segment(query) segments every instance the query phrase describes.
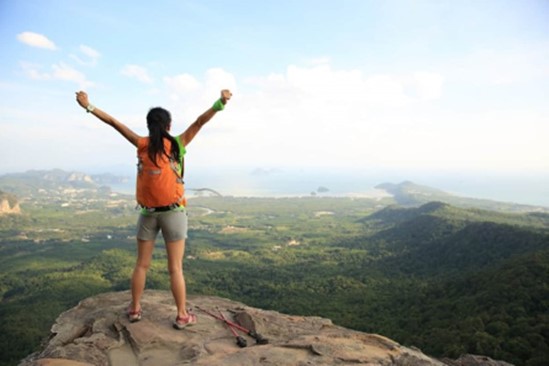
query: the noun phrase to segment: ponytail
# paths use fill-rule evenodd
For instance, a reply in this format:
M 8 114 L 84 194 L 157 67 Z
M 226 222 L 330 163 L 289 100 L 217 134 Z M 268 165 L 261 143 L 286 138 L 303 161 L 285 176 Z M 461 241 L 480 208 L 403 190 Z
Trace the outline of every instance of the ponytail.
M 148 155 L 150 160 L 158 167 L 157 159 L 160 159 L 159 155 L 164 155 L 169 159 L 175 160 L 178 164 L 181 163 L 181 159 L 179 145 L 173 136 L 171 136 L 168 132 L 171 122 L 171 117 L 168 111 L 159 107 L 151 109 L 147 115 L 147 125 L 149 132 L 149 136 Z M 166 137 L 171 143 L 171 148 L 169 152 L 166 152 L 164 146 L 164 140 Z

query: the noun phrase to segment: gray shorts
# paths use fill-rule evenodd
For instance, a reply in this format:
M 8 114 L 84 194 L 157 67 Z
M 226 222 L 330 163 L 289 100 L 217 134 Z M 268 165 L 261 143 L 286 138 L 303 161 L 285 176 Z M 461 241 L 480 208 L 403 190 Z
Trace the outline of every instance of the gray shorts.
M 137 238 L 141 240 L 155 240 L 160 230 L 166 243 L 176 241 L 187 238 L 188 222 L 187 212 L 183 210 L 181 211 L 169 211 L 156 213 L 140 214 L 138 219 L 137 226 L 138 230 L 137 234 Z

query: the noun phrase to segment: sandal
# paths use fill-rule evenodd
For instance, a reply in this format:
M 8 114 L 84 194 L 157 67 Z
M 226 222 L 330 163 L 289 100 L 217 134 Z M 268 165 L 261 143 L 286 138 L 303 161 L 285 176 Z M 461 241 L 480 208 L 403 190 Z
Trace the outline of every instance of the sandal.
M 197 323 L 197 318 L 195 314 L 190 313 L 185 317 L 176 317 L 175 322 L 174 320 L 173 327 L 176 329 L 181 330 L 189 326 L 193 325 Z
M 133 323 L 138 321 L 141 320 L 142 316 L 142 309 L 140 309 L 136 311 L 131 310 L 131 305 L 130 303 L 126 312 L 130 323 Z

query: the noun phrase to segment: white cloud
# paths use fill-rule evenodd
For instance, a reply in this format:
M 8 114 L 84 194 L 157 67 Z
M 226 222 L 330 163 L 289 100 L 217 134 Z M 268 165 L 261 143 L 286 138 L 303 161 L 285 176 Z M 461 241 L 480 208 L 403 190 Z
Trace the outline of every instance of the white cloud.
M 25 75 L 33 80 L 58 80 L 74 82 L 78 84 L 80 88 L 87 88 L 92 86 L 95 84 L 88 80 L 84 74 L 70 66 L 62 62 L 52 65 L 50 72 L 42 72 L 43 67 L 38 64 L 29 63 L 25 62 L 21 62 L 20 65 Z
M 245 80 L 247 92 L 237 93 L 221 116 L 215 119 L 229 120 L 208 128 L 207 137 L 196 146 L 198 159 L 202 155 L 209 157 L 219 154 L 221 160 L 229 150 L 235 162 L 251 164 L 322 165 L 326 164 L 348 166 L 376 159 L 379 154 L 388 155 L 401 152 L 394 148 L 394 136 L 400 134 L 405 138 L 410 128 L 409 111 L 439 96 L 443 78 L 435 73 L 421 73 L 405 75 L 365 75 L 361 70 L 335 70 L 325 63 L 309 67 L 288 66 L 285 73 L 252 78 Z M 192 94 L 202 93 L 201 84 L 190 75 L 178 77 L 179 83 L 171 83 L 180 86 L 178 96 L 181 101 L 193 100 Z M 212 158 L 206 158 L 202 163 L 207 164 Z
M 80 45 L 80 51 L 87 56 L 92 59 L 97 59 L 100 57 L 100 53 L 94 49 L 88 46 L 84 45 Z
M 23 32 L 17 35 L 17 39 L 23 43 L 33 47 L 43 48 L 51 50 L 56 50 L 57 48 L 55 44 L 44 35 L 32 32 Z
M 153 83 L 154 80 L 148 74 L 148 73 L 147 69 L 141 66 L 128 64 L 124 66 L 121 72 L 122 74 L 131 78 L 134 78 L 141 82 L 146 83 L 148 84 Z
M 200 101 L 209 100 L 214 96 L 219 96 L 222 89 L 229 89 L 236 93 L 237 83 L 235 77 L 230 73 L 220 68 L 207 69 L 202 82 L 189 74 L 181 74 L 170 77 L 165 77 L 164 80 L 167 91 L 171 99 L 175 101 L 179 100 L 186 101 L 185 104 L 191 104 L 189 101 L 193 103 Z
M 181 97 L 193 92 L 200 90 L 201 84 L 192 75 L 188 74 L 181 74 L 171 77 L 165 77 L 164 80 L 165 86 L 166 84 L 168 94 L 171 100 L 178 101 Z
M 205 81 L 206 93 L 210 92 L 214 93 L 218 93 L 222 89 L 228 89 L 236 91 L 236 80 L 234 76 L 230 73 L 220 68 L 213 68 L 206 71 Z
M 414 72 L 413 77 L 418 98 L 425 100 L 430 100 L 439 99 L 442 94 L 442 89 L 444 82 L 444 77 L 438 73 L 430 72 Z
M 70 66 L 62 63 L 52 65 L 53 73 L 53 78 L 61 80 L 70 81 L 75 82 L 81 85 L 87 84 L 86 78 L 84 74 L 78 71 Z
M 241 80 L 226 70 L 218 68 L 208 70 L 202 75 L 181 74 L 163 78 L 164 83 L 157 83 L 158 94 L 148 95 L 138 105 L 154 102 L 170 110 L 174 119 L 174 133 L 180 133 L 199 115 L 211 106 L 223 88 L 231 89 L 234 95 L 227 107 L 206 126 L 189 148 L 189 171 L 207 168 L 243 166 L 248 167 L 346 168 L 356 170 L 373 169 L 377 167 L 398 169 L 483 170 L 519 171 L 523 169 L 547 172 L 549 155 L 545 140 L 549 132 L 549 110 L 538 108 L 534 110 L 504 105 L 468 110 L 445 109 L 446 103 L 433 103 L 451 93 L 444 93 L 446 76 L 428 69 L 398 74 L 369 74 L 361 70 L 335 69 L 327 64 L 308 66 L 290 66 L 283 72 Z M 26 64 L 23 70 L 36 79 L 59 79 L 87 83 L 83 74 L 67 65 L 57 64 L 49 73 L 38 65 Z M 114 132 L 111 140 L 97 140 L 102 145 L 94 156 L 94 164 L 122 163 L 130 158 L 120 153 L 120 139 Z M 126 115 L 114 110 L 117 117 L 139 132 L 146 133 L 143 112 Z M 106 133 L 103 124 L 90 124 L 98 130 L 97 136 Z M 119 161 L 113 158 L 118 153 Z
M 441 94 L 444 78 L 437 73 L 429 72 L 418 72 L 407 75 L 391 74 L 380 74 L 366 75 L 360 70 L 333 70 L 328 63 L 311 67 L 300 67 L 292 65 L 288 67 L 285 74 L 272 74 L 265 77 L 249 79 L 248 81 L 257 87 L 270 92 L 289 95 L 294 104 L 302 104 L 324 109 L 329 108 L 355 109 L 369 107 L 401 107 L 416 103 L 420 101 L 437 99 Z
M 230 89 L 234 94 L 238 95 L 237 83 L 234 75 L 220 68 L 213 68 L 206 71 L 202 79 L 200 80 L 189 74 L 181 74 L 164 78 L 164 93 L 167 94 L 169 101 L 166 106 L 173 114 L 174 120 L 183 121 L 189 121 L 193 120 L 211 106 L 219 96 L 222 89 Z M 186 128 L 186 126 L 177 125 L 176 128 Z
M 206 167 L 216 164 L 228 166 L 240 165 L 270 167 L 283 166 L 306 167 L 336 167 L 359 169 L 366 167 L 389 167 L 399 169 L 495 169 L 502 170 L 523 169 L 539 170 L 548 168 L 549 151 L 543 139 L 549 131 L 544 125 L 548 113 L 530 113 L 510 108 L 499 111 L 481 110 L 463 111 L 459 115 L 453 110 L 442 109 L 439 103 L 432 102 L 444 96 L 445 77 L 441 73 L 423 70 L 404 74 L 366 74 L 359 70 L 336 70 L 327 65 L 308 67 L 289 66 L 286 72 L 247 79 L 243 85 L 235 85 L 233 90 L 242 89 L 242 93 L 236 92 L 226 109 L 215 117 L 192 145 L 192 165 Z M 177 92 L 177 98 L 169 110 L 184 111 L 187 115 L 182 121 L 190 121 L 209 106 L 213 93 L 206 93 L 205 82 L 201 82 L 189 74 L 167 79 L 171 92 Z
M 77 55 L 71 54 L 70 57 L 77 61 L 80 65 L 94 66 L 98 63 L 97 62 L 101 55 L 99 52 L 92 48 L 88 46 L 84 45 L 80 45 L 79 49 L 82 54 L 87 58 L 84 60 L 80 57 Z

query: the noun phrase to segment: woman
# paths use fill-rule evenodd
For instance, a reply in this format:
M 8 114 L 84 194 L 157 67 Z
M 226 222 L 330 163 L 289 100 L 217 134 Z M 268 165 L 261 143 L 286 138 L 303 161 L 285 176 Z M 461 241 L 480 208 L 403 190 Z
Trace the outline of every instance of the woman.
M 183 257 L 187 235 L 187 218 L 182 178 L 184 149 L 193 139 L 199 131 L 218 111 L 222 110 L 233 94 L 228 90 L 222 90 L 220 98 L 180 135 L 174 137 L 170 135 L 171 117 L 168 111 L 159 107 L 151 109 L 147 115 L 147 125 L 150 136 L 144 137 L 138 135 L 125 125 L 105 112 L 89 103 L 88 96 L 84 91 L 76 92 L 76 100 L 81 107 L 115 129 L 132 144 L 138 148 L 139 167 L 136 194 L 138 201 L 142 208 L 137 225 L 137 246 L 138 256 L 131 280 L 132 301 L 128 307 L 127 314 L 130 322 L 140 321 L 142 314 L 141 299 L 145 286 L 146 274 L 151 262 L 155 239 L 159 231 L 162 231 L 167 253 L 171 289 L 177 308 L 177 315 L 173 325 L 177 329 L 182 329 L 197 322 L 196 316 L 186 310 L 186 288 L 182 266 Z M 158 180 L 160 176 L 168 176 L 171 174 L 175 179 Z M 174 171 L 170 170 L 167 166 L 171 166 Z

